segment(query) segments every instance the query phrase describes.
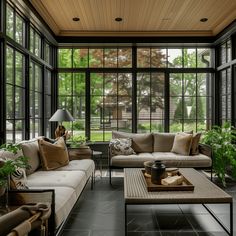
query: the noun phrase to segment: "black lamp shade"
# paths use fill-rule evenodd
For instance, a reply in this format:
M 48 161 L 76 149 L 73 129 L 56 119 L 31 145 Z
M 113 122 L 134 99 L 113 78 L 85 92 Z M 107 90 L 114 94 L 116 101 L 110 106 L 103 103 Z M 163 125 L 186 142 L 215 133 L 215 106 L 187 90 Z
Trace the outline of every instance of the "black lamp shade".
M 60 122 L 67 121 L 74 121 L 74 119 L 70 113 L 70 112 L 65 109 L 58 109 L 49 120 L 50 121 Z

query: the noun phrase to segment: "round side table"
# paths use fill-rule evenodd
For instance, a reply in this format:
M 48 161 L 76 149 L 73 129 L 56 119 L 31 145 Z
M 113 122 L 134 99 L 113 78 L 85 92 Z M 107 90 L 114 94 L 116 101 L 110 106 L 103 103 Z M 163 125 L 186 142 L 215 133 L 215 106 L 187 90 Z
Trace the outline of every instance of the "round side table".
M 92 159 L 94 160 L 95 164 L 95 168 L 100 170 L 100 175 L 102 179 L 102 157 L 103 153 L 102 152 L 93 150 L 92 153 Z

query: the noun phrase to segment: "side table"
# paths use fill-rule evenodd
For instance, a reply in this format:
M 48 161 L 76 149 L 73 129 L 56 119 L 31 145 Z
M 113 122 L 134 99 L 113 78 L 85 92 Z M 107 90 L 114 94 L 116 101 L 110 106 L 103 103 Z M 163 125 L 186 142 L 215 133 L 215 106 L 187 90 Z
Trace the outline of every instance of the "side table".
M 98 151 L 92 150 L 92 159 L 94 160 L 96 168 L 97 170 L 99 167 L 100 173 L 101 179 L 102 177 L 102 157 L 103 153 L 100 151 Z

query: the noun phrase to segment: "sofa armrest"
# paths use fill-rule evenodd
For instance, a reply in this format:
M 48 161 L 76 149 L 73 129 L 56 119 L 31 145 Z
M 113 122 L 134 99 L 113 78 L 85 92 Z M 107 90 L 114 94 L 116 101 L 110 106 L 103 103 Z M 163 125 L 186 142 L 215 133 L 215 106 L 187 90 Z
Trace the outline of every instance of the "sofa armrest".
M 211 158 L 212 160 L 212 147 L 210 145 L 199 143 L 199 152 Z
M 35 203 L 49 203 L 51 206 L 51 215 L 48 221 L 49 226 L 48 224 L 49 234 L 50 236 L 55 234 L 55 193 L 54 189 L 29 189 L 23 190 L 19 189 L 21 190 L 9 190 L 8 193 L 8 205 L 11 206 L 18 206 L 26 204 Z

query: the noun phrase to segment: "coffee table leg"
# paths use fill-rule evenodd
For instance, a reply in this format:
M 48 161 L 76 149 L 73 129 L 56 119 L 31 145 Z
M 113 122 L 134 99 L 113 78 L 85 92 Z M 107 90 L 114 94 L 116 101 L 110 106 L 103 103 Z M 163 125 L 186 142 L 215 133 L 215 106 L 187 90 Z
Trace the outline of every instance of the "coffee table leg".
M 125 236 L 127 236 L 127 205 L 125 202 Z

